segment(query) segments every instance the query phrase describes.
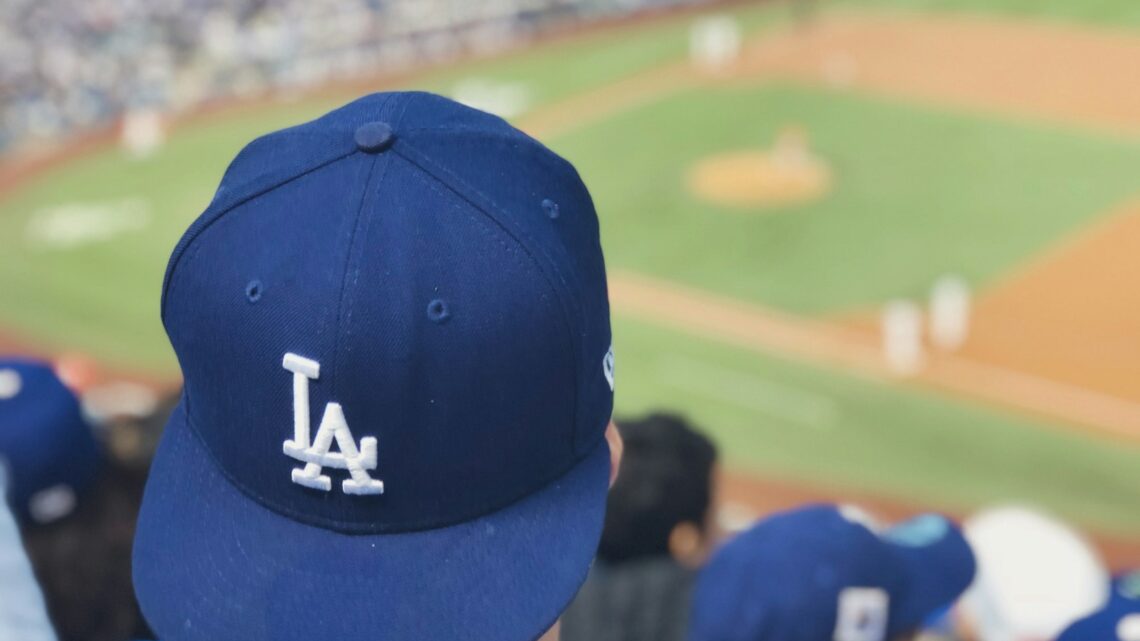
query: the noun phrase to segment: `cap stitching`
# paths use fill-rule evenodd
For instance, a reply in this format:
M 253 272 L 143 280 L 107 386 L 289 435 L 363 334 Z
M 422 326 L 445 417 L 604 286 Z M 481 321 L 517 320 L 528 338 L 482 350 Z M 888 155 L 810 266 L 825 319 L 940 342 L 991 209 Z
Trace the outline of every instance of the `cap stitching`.
M 581 371 L 580 355 L 570 321 L 571 317 L 581 320 L 583 315 L 579 309 L 567 301 L 563 289 L 570 287 L 562 274 L 555 270 L 557 279 L 563 287 L 557 287 L 552 277 L 548 272 L 554 261 L 545 251 L 538 250 L 543 261 L 538 259 L 530 247 L 539 245 L 528 238 L 526 243 L 519 236 L 522 230 L 517 233 L 503 222 L 502 217 L 491 213 L 488 208 L 497 209 L 487 195 L 469 185 L 453 173 L 443 167 L 435 166 L 438 170 L 482 199 L 486 205 L 476 202 L 467 194 L 463 193 L 453 185 L 443 180 L 425 165 L 432 163 L 406 141 L 393 149 L 397 154 L 422 171 L 436 183 L 454 194 L 482 213 L 511 238 L 538 265 L 543 276 L 558 297 L 566 322 L 567 337 L 574 366 L 574 398 L 573 417 L 574 429 L 571 433 L 571 450 L 574 451 L 575 438 L 578 428 L 578 407 L 581 397 L 581 389 L 579 382 Z
M 435 522 L 420 521 L 401 525 L 394 529 L 381 525 L 331 520 L 320 523 L 307 514 L 276 503 L 240 482 L 219 462 L 201 434 L 194 426 L 189 390 L 184 390 L 187 428 L 202 445 L 211 461 L 229 482 L 264 507 L 311 526 L 349 534 L 368 535 L 420 531 L 430 529 L 439 529 L 474 520 L 504 509 L 541 491 L 566 474 L 592 454 L 604 439 L 600 437 L 580 455 L 572 458 L 571 463 L 542 481 L 534 488 L 506 501 L 485 503 L 469 516 L 460 519 Z M 420 169 L 433 180 L 427 186 L 442 195 L 441 185 L 484 214 L 483 219 L 469 212 L 465 212 L 471 219 L 482 222 L 484 234 L 492 234 L 488 222 L 494 224 L 515 241 L 514 249 L 501 237 L 495 238 L 519 260 L 519 248 L 539 266 L 544 279 L 554 289 L 562 309 L 566 335 L 572 348 L 570 354 L 575 366 L 573 416 L 574 429 L 570 435 L 572 453 L 577 422 L 579 397 L 578 370 L 581 366 L 579 350 L 575 349 L 574 336 L 569 323 L 569 304 L 560 288 L 555 287 L 554 277 L 549 272 L 552 267 L 537 260 L 530 247 L 526 244 L 496 216 L 465 194 L 442 180 L 434 173 L 399 150 L 408 146 L 397 138 L 394 148 L 403 159 Z M 164 317 L 167 298 L 173 290 L 173 280 L 177 267 L 181 266 L 184 258 L 187 264 L 194 262 L 204 243 L 198 241 L 200 237 L 233 210 L 259 196 L 359 152 L 354 148 L 294 175 L 272 183 L 213 212 L 208 208 L 204 216 L 213 216 L 198 228 L 187 234 L 177 255 L 171 260 L 163 290 L 162 312 Z M 350 244 L 349 261 L 358 235 L 367 231 L 359 232 L 361 211 L 358 210 Z M 438 168 L 484 200 L 490 200 L 486 195 L 472 188 L 444 168 Z M 568 285 L 562 274 L 555 270 L 555 274 L 564 287 Z M 375 167 L 373 162 L 367 184 L 371 185 Z M 542 258 L 553 264 L 549 255 L 540 250 Z M 401 111 L 401 118 L 412 101 L 407 101 Z M 346 281 L 342 280 L 342 303 Z M 543 291 L 542 297 L 549 301 L 549 294 Z M 413 148 L 407 152 L 419 155 Z M 348 275 L 346 262 L 345 280 Z M 367 195 L 367 188 L 361 204 Z M 435 131 L 446 131 L 442 128 Z
M 540 482 L 535 488 L 499 504 L 486 504 L 477 508 L 479 511 L 465 517 L 431 522 L 424 520 L 393 527 L 371 523 L 360 523 L 332 520 L 320 522 L 308 514 L 279 503 L 248 487 L 233 476 L 227 468 L 221 464 L 194 424 L 191 411 L 189 394 L 184 390 L 183 394 L 186 406 L 185 416 L 186 426 L 192 437 L 198 441 L 210 462 L 230 485 L 265 509 L 275 512 L 300 523 L 323 530 L 329 530 L 351 536 L 390 535 L 442 529 L 480 519 L 504 510 L 544 490 L 569 473 L 594 453 L 595 449 L 602 446 L 606 439 L 600 438 L 586 450 L 583 455 Z
M 344 261 L 344 269 L 341 281 L 340 291 L 338 295 L 337 314 L 334 323 L 335 330 L 332 346 L 333 365 L 329 378 L 331 396 L 334 400 L 338 398 L 337 393 L 338 352 L 343 329 L 342 318 L 347 315 L 344 313 L 346 294 L 349 287 L 349 275 L 362 218 L 361 213 L 364 209 L 368 194 L 372 185 L 377 165 L 381 160 L 381 156 L 375 156 L 372 160 L 360 197 L 355 216 Z M 381 180 L 391 162 L 386 162 L 381 169 Z M 351 282 L 355 286 L 356 278 Z
M 437 127 L 419 127 L 407 129 L 401 132 L 406 136 L 411 133 L 430 134 L 460 134 L 499 140 L 504 139 L 512 144 L 527 143 L 534 145 L 546 154 L 536 157 L 539 163 L 558 166 L 562 170 L 573 174 L 579 182 L 583 182 L 579 173 L 574 165 L 557 154 L 541 141 L 520 130 L 512 128 L 510 124 L 503 121 L 504 126 L 509 127 L 509 131 L 488 131 L 484 128 L 466 125 L 452 125 Z M 512 137 L 512 132 L 518 136 Z
M 500 244 L 508 254 L 512 256 L 518 265 L 523 268 L 527 266 L 520 254 L 520 249 L 532 263 L 537 264 L 535 259 L 515 237 L 508 235 L 514 242 L 513 246 L 500 236 L 492 235 L 493 228 L 503 229 L 498 225 L 493 225 L 488 222 L 489 216 L 479 217 L 465 210 L 467 217 L 479 227 L 486 236 Z M 575 391 L 572 404 L 571 429 L 569 433 L 568 449 L 571 453 L 576 454 L 577 409 L 578 401 L 576 381 L 575 377 Z M 443 198 L 447 197 L 439 185 L 438 181 L 433 180 L 426 183 L 426 187 Z M 572 336 L 572 331 L 563 311 L 562 319 L 566 336 Z M 577 354 L 573 347 L 572 338 L 569 342 L 572 362 L 577 363 Z M 543 291 L 539 294 L 542 300 L 550 301 L 550 295 L 548 291 Z M 550 285 L 549 279 L 544 276 L 544 280 Z M 576 461 L 582 460 L 582 458 L 571 457 Z
M 499 209 L 494 203 L 494 199 L 476 187 L 465 181 L 446 167 L 434 163 L 405 139 L 404 142 L 396 152 L 452 192 L 485 214 L 507 233 L 513 237 L 528 253 L 532 253 L 532 246 L 549 265 L 555 264 L 552 256 L 530 237 L 525 237 L 526 243 L 519 236 L 528 236 L 525 231 L 513 225 L 509 226 L 500 217 L 493 214 L 489 209 Z M 428 165 L 457 183 L 483 201 L 483 203 L 476 202 L 467 194 L 463 193 L 448 182 L 443 180 Z M 554 269 L 555 274 L 564 286 L 568 286 L 567 278 L 560 270 Z M 506 137 L 495 134 L 483 136 L 498 140 Z M 543 150 L 552 153 L 546 148 L 538 144 Z M 581 313 L 575 307 L 574 311 Z
M 330 389 L 334 399 L 337 394 L 337 384 L 340 361 L 338 348 L 340 344 L 342 332 L 346 341 L 351 335 L 350 322 L 356 299 L 347 295 L 349 289 L 355 290 L 360 276 L 359 257 L 354 257 L 358 235 L 365 240 L 375 214 L 375 204 L 367 217 L 363 214 L 373 187 L 382 183 L 391 164 L 390 156 L 384 153 L 376 156 L 361 197 L 345 263 L 345 267 L 337 309 L 336 330 L 333 346 L 332 372 L 330 378 Z M 404 115 L 411 100 L 404 102 L 393 123 L 398 126 Z M 374 182 L 372 178 L 376 167 L 375 163 L 380 161 L 382 155 L 386 161 Z M 390 100 L 390 94 L 376 109 L 381 113 Z M 348 281 L 354 260 L 357 261 L 350 286 Z M 395 125 L 392 129 L 394 137 Z
M 215 212 L 211 212 L 211 206 L 207 208 L 195 223 L 203 220 L 207 215 L 211 217 L 195 229 L 193 225 L 179 242 L 170 260 L 165 274 L 160 305 L 160 318 L 166 328 L 166 312 L 167 302 L 173 289 L 176 270 L 185 262 L 190 264 L 202 246 L 198 241 L 205 232 L 221 221 L 235 209 L 258 197 L 346 158 L 357 152 L 353 151 L 336 156 L 294 175 L 272 183 L 223 207 Z
M 416 521 L 392 527 L 375 527 L 375 524 L 331 519 L 316 518 L 311 514 L 296 510 L 259 492 L 231 474 L 229 470 L 220 463 L 212 449 L 194 425 L 188 388 L 184 388 L 183 395 L 186 400 L 185 419 L 189 430 L 202 446 L 212 462 L 230 484 L 265 508 L 310 526 L 351 535 L 390 534 L 439 529 L 474 520 L 502 510 L 543 490 L 558 479 L 564 476 L 592 454 L 605 438 L 599 438 L 579 456 L 573 456 L 567 465 L 558 467 L 555 472 L 545 477 L 532 487 L 514 497 L 501 501 L 484 502 L 468 511 L 468 516 L 453 519 Z M 514 247 L 501 237 L 492 236 L 492 227 L 486 220 L 466 211 L 466 215 L 477 224 L 483 233 L 499 242 L 520 265 L 524 264 L 520 253 L 521 245 L 516 241 Z M 445 195 L 441 188 L 432 182 L 427 182 L 425 186 L 441 196 Z M 569 450 L 573 453 L 573 431 Z

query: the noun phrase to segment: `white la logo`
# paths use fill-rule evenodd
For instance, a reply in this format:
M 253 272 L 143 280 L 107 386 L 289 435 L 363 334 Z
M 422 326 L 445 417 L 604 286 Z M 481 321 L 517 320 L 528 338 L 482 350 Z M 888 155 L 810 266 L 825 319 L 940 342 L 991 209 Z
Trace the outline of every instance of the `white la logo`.
M 364 495 L 384 493 L 383 481 L 372 479 L 366 470 L 374 470 L 377 466 L 377 440 L 374 436 L 362 438 L 358 449 L 339 403 L 327 403 L 314 441 L 310 444 L 309 380 L 319 379 L 320 363 L 288 352 L 283 359 L 283 368 L 294 373 L 293 395 L 294 399 L 294 438 L 284 442 L 283 450 L 286 455 L 306 464 L 304 468 L 294 468 L 291 475 L 292 481 L 303 486 L 324 491 L 331 491 L 331 479 L 322 473 L 324 467 L 347 469 L 352 477 L 342 482 L 342 491 L 347 494 Z M 329 452 L 334 437 L 340 452 Z
M 612 393 L 614 391 L 615 381 L 615 359 L 612 344 L 603 358 L 603 372 Z

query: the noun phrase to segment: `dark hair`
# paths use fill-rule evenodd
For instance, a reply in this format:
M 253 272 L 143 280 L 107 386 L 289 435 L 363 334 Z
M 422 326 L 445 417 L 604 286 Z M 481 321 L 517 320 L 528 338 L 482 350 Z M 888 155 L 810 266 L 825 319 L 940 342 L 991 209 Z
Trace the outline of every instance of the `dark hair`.
M 624 454 L 619 476 L 610 492 L 598 555 L 600 560 L 613 564 L 642 558 L 669 554 L 669 537 L 675 526 L 688 521 L 704 529 L 711 498 L 711 474 L 718 454 L 712 442 L 681 417 L 663 413 L 654 413 L 639 420 L 617 421 L 625 443 Z

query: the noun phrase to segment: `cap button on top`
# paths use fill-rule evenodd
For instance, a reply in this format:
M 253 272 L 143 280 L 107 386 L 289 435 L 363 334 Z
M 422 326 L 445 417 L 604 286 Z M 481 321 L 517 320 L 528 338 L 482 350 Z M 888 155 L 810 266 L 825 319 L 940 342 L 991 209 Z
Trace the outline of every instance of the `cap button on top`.
M 355 132 L 354 139 L 359 150 L 366 153 L 378 153 L 390 147 L 394 140 L 394 135 L 389 124 L 385 122 L 371 122 L 361 125 Z

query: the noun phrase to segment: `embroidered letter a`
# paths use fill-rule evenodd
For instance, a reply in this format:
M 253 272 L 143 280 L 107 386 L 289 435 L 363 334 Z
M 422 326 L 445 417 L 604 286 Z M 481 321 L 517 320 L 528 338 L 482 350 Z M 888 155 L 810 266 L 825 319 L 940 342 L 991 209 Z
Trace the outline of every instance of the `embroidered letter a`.
M 347 469 L 351 475 L 341 483 L 344 494 L 367 495 L 384 493 L 383 481 L 372 479 L 366 470 L 375 470 L 377 466 L 377 439 L 373 437 L 362 437 L 359 450 L 339 403 L 327 403 L 315 438 L 310 444 L 309 380 L 319 379 L 320 363 L 288 352 L 283 359 L 283 368 L 294 373 L 293 395 L 294 403 L 294 438 L 284 441 L 283 450 L 286 455 L 306 464 L 303 468 L 294 468 L 291 475 L 292 481 L 303 486 L 324 491 L 331 491 L 331 478 L 323 473 L 323 467 Z M 329 452 L 334 438 L 340 452 Z

